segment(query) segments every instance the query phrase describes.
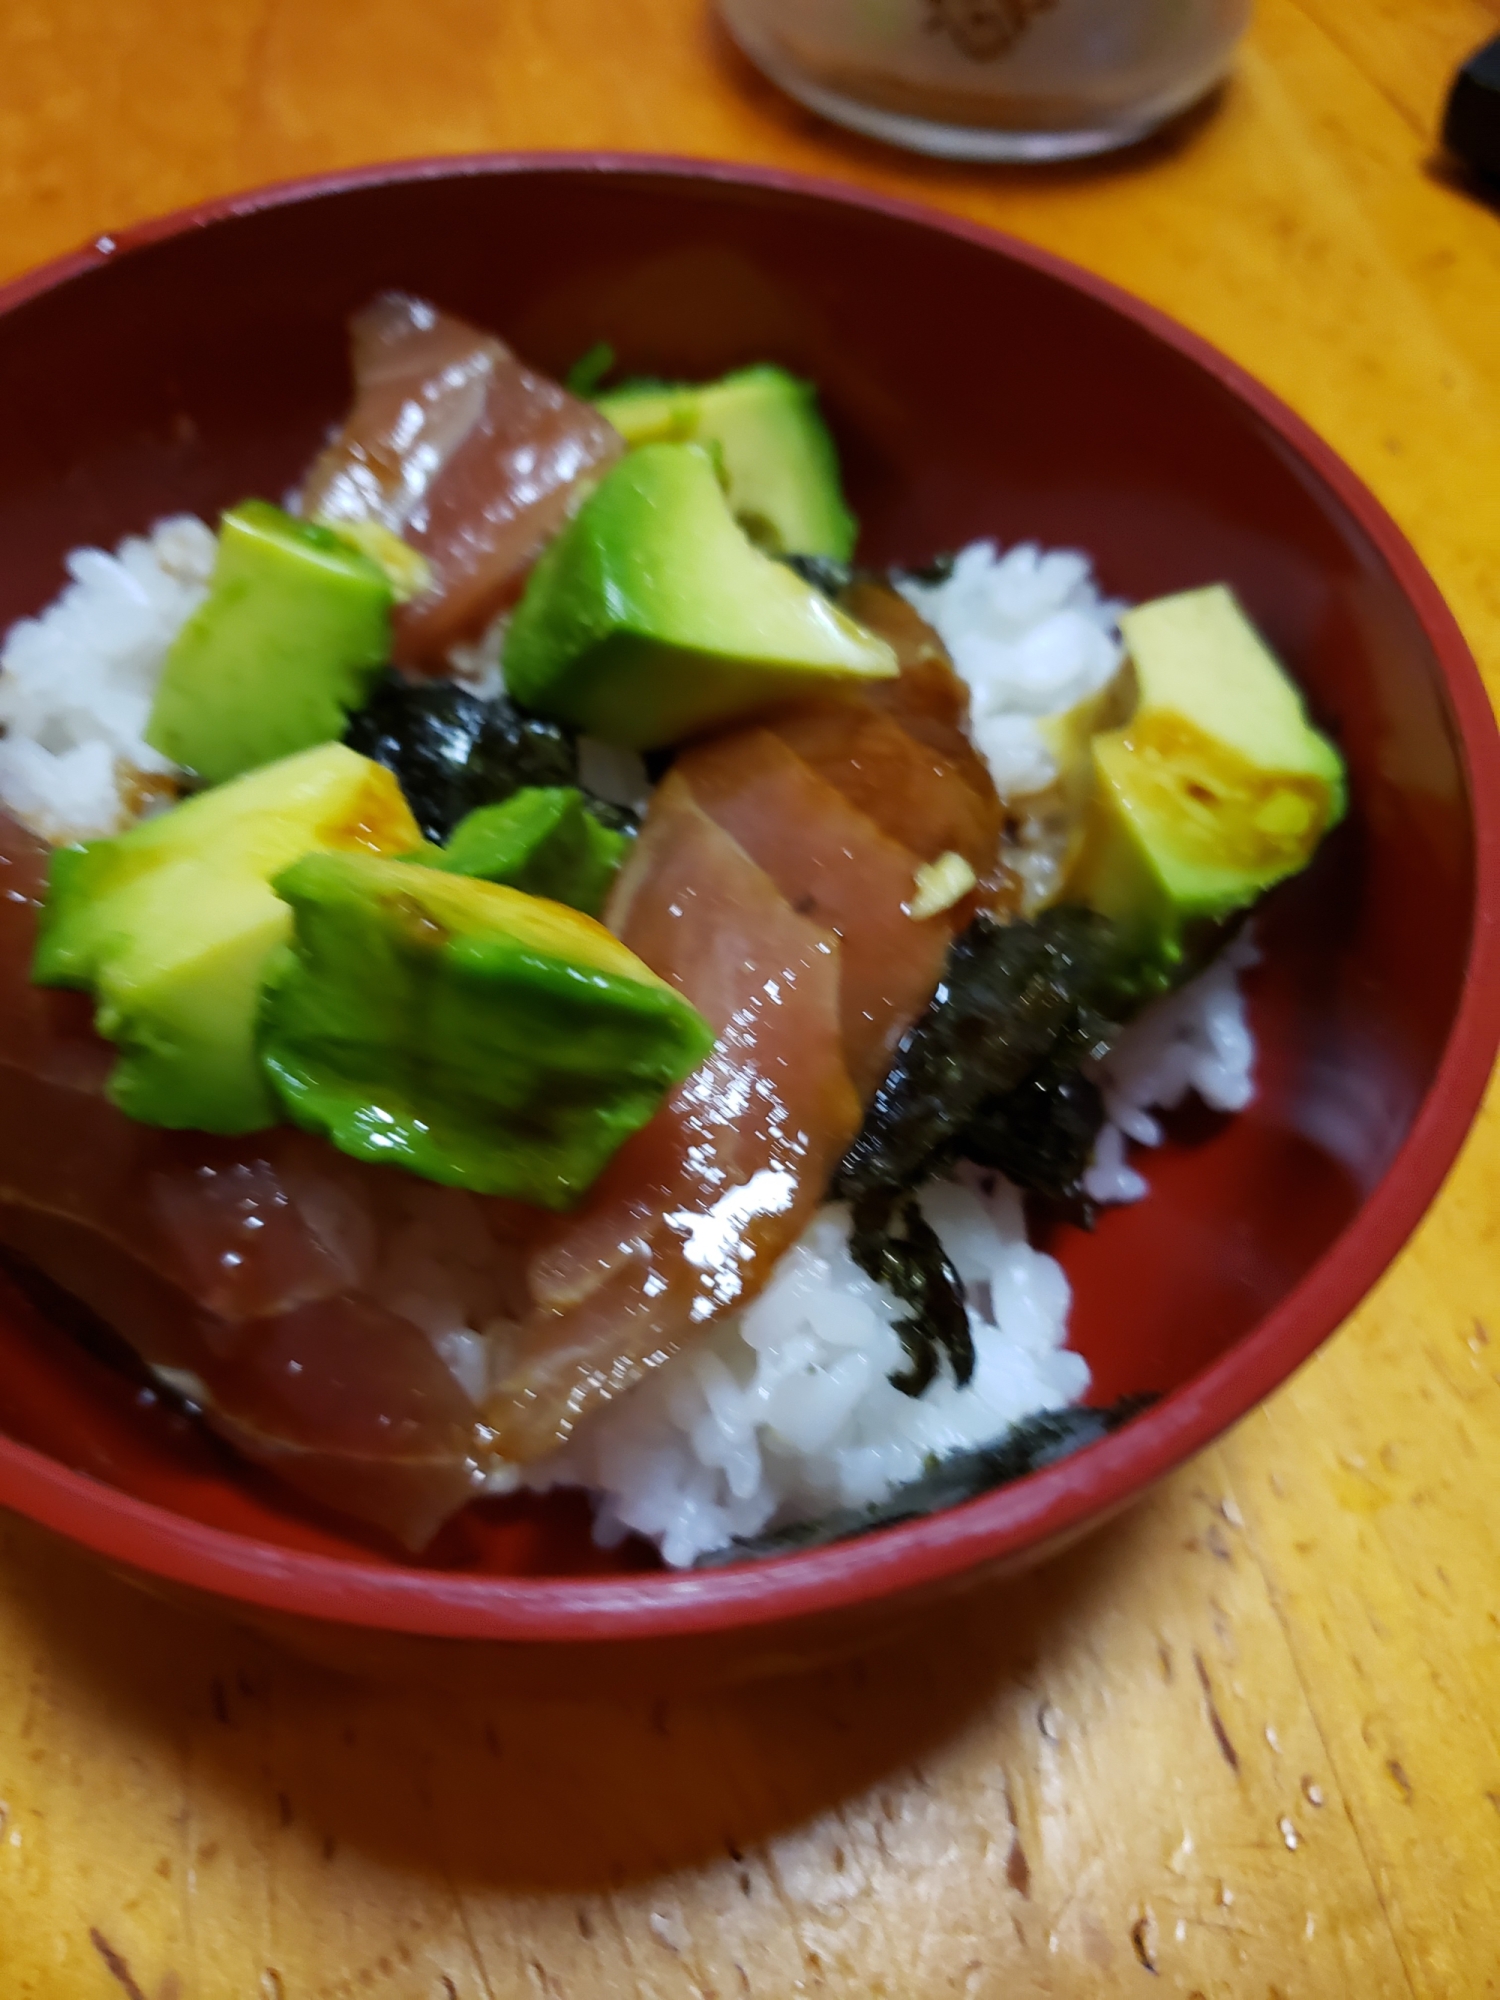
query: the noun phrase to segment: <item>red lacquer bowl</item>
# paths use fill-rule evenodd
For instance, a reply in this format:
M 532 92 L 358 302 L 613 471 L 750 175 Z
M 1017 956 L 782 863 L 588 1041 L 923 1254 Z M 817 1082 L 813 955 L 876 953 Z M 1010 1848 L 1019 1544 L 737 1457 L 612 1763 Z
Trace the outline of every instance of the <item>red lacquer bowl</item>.
M 837 434 L 870 559 L 918 559 L 981 535 L 1085 547 L 1109 590 L 1135 599 L 1226 578 L 1293 668 L 1350 762 L 1353 810 L 1309 874 L 1272 898 L 1260 924 L 1266 959 L 1251 979 L 1260 1093 L 1244 1116 L 1185 1133 L 1151 1164 L 1152 1198 L 1053 1242 L 1075 1286 L 1074 1330 L 1101 1399 L 1149 1388 L 1163 1399 L 1115 1437 L 1056 1467 L 953 1511 L 817 1553 L 686 1577 L 592 1551 L 582 1505 L 559 1499 L 473 1509 L 429 1561 L 413 1565 L 306 1511 L 183 1425 L 137 1406 L 123 1378 L 8 1293 L 0 1341 L 0 1501 L 136 1572 L 300 1624 L 509 1643 L 532 1661 L 597 1657 L 601 1643 L 717 1647 L 745 1663 L 799 1657 L 956 1582 L 1035 1558 L 1104 1518 L 1247 1411 L 1300 1364 L 1363 1296 L 1430 1202 L 1475 1113 L 1500 1028 L 1500 747 L 1476 667 L 1431 581 L 1377 502 L 1297 418 L 1208 346 L 1109 286 L 1024 245 L 910 208 L 765 172 L 638 159 L 525 157 L 388 166 L 231 199 L 104 241 L 0 292 L 0 371 L 8 445 L 0 469 L 0 627 L 54 596 L 68 547 L 113 542 L 168 510 L 214 511 L 248 493 L 281 494 L 346 399 L 345 316 L 379 287 L 410 288 L 500 331 L 534 362 L 558 372 L 602 337 L 628 372 L 696 378 L 772 358 L 818 381 Z

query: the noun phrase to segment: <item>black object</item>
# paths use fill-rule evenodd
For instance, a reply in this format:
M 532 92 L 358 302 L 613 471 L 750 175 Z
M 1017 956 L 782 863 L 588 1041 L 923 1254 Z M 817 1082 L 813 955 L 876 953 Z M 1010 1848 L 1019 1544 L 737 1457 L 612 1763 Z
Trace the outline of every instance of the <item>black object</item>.
M 393 671 L 379 684 L 369 704 L 352 718 L 343 741 L 393 771 L 425 838 L 443 845 L 460 819 L 479 806 L 501 802 L 523 787 L 576 786 L 578 762 L 574 738 L 556 723 L 526 713 L 504 696 L 486 701 L 446 681 L 412 682 Z M 633 831 L 639 822 L 633 812 L 586 794 L 587 809 L 603 824 L 619 831 Z
M 935 1377 L 941 1354 L 948 1357 L 958 1386 L 966 1386 L 972 1377 L 975 1359 L 962 1281 L 915 1199 L 901 1200 L 895 1193 L 879 1190 L 862 1195 L 853 1203 L 850 1242 L 851 1256 L 870 1277 L 883 1284 L 914 1311 L 894 1324 L 908 1358 L 909 1368 L 889 1378 L 895 1387 L 912 1398 L 922 1395 Z
M 944 552 L 930 559 L 927 563 L 915 566 L 896 566 L 889 571 L 887 580 L 897 589 L 905 582 L 933 588 L 950 581 L 956 566 L 958 552 Z
M 1071 1195 L 1097 1131 L 1100 1108 L 1093 1092 L 1066 1084 L 1091 1055 L 1100 1053 L 1158 986 L 1108 921 L 1084 908 L 1059 904 L 1030 922 L 1001 923 L 982 913 L 953 944 L 932 1006 L 907 1034 L 833 1180 L 832 1193 L 843 1199 L 911 1190 L 961 1157 L 1000 1167 L 1021 1185 L 1058 1198 Z
M 1444 145 L 1477 172 L 1500 181 L 1500 38 L 1496 38 L 1473 55 L 1458 73 L 1448 99 L 1442 133 Z
M 908 1359 L 891 1384 L 912 1397 L 925 1393 L 945 1356 L 960 1387 L 972 1376 L 974 1357 L 962 1282 L 912 1193 L 960 1159 L 1002 1172 L 1017 1185 L 1086 1227 L 1095 1213 L 1082 1182 L 1104 1117 L 1103 1097 L 1083 1066 L 1106 1051 L 1121 1025 L 1158 989 L 1159 980 L 1107 920 L 1087 908 L 1059 905 L 1030 922 L 1002 923 L 983 913 L 953 943 L 931 1008 L 909 1031 L 830 1187 L 832 1195 L 852 1203 L 850 1251 L 857 1265 L 911 1308 L 895 1325 Z
M 1013 1089 L 983 1103 L 964 1130 L 963 1156 L 977 1165 L 996 1170 L 1062 1216 L 1085 1227 L 1092 1226 L 1096 1210 L 1083 1185 L 1106 1114 L 1100 1087 L 1075 1065 L 1090 1051 L 1079 1038 L 1063 1037 L 1053 1055 Z
M 734 1542 L 699 1559 L 696 1568 L 720 1567 L 752 1557 L 772 1556 L 822 1546 L 949 1508 L 1050 1465 L 1112 1433 L 1159 1398 L 1149 1393 L 1126 1397 L 1106 1408 L 1076 1407 L 1038 1413 L 1016 1425 L 996 1443 L 933 1461 L 920 1477 L 896 1489 L 885 1501 L 871 1506 L 841 1508 L 813 1522 L 799 1523 Z

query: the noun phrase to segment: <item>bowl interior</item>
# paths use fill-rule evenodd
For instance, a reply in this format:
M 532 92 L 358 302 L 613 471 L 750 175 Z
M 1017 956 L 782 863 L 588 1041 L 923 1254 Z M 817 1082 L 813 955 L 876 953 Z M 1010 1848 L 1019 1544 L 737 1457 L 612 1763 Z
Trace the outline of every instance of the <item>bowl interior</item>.
M 1326 468 L 1232 380 L 1097 293 L 983 243 L 893 214 L 773 187 L 650 171 L 602 173 L 557 167 L 397 178 L 250 210 L 110 258 L 0 315 L 0 381 L 7 385 L 7 451 L 0 467 L 0 629 L 56 594 L 69 547 L 112 544 L 167 511 L 213 512 L 247 493 L 282 494 L 346 401 L 345 317 L 378 288 L 405 287 L 496 329 L 539 366 L 558 372 L 602 338 L 627 372 L 692 377 L 771 357 L 817 381 L 836 431 L 868 559 L 920 559 L 982 535 L 1088 549 L 1105 589 L 1133 599 L 1226 578 L 1297 674 L 1351 764 L 1353 811 L 1307 875 L 1272 898 L 1257 926 L 1265 957 L 1249 981 L 1260 1051 L 1256 1103 L 1237 1120 L 1186 1119 L 1150 1167 L 1151 1199 L 1051 1241 L 1075 1285 L 1073 1340 L 1089 1358 L 1099 1398 L 1193 1382 L 1284 1300 L 1345 1230 L 1409 1133 L 1455 1022 L 1471 939 L 1476 837 L 1462 746 L 1434 644 L 1388 558 Z M 397 1560 L 334 1522 L 313 1515 L 160 1410 L 142 1409 L 124 1376 L 57 1339 L 48 1310 L 12 1298 L 0 1316 L 0 1422 L 11 1436 L 191 1520 L 369 1565 Z M 554 1500 L 474 1509 L 429 1558 L 433 1565 L 514 1575 L 573 1575 L 642 1562 L 591 1550 L 582 1506 Z

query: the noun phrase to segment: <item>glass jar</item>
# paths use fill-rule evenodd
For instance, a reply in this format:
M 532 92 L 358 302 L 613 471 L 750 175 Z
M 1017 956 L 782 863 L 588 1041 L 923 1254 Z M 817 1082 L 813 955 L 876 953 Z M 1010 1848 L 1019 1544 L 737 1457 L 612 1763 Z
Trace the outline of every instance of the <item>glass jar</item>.
M 988 160 L 1047 160 L 1094 154 L 1133 142 L 1194 102 L 1222 78 L 1251 12 L 1251 0 L 717 0 L 723 20 L 744 53 L 790 95 L 832 120 L 900 146 L 947 157 Z

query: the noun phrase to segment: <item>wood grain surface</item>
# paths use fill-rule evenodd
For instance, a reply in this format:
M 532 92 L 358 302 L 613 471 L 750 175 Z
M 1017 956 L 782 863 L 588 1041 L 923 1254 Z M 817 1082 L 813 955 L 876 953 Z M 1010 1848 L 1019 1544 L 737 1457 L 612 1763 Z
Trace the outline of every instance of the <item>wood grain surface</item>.
M 518 1702 L 391 1692 L 339 1680 L 220 1625 L 158 1605 L 19 1524 L 0 1529 L 0 1986 L 2 2000 L 349 2000 L 881 1995 L 893 2000 L 1171 1994 L 1226 2000 L 1500 1994 L 1500 1129 L 1489 1113 L 1416 1241 L 1366 1306 L 1284 1392 L 1125 1519 L 1038 1577 L 944 1614 L 908 1647 L 796 1680 L 695 1697 Z M 487 147 L 635 147 L 780 163 L 902 192 L 1005 227 L 1101 270 L 1219 342 L 1307 416 L 1372 484 L 1426 556 L 1490 674 L 1500 676 L 1500 214 L 1448 176 L 1432 137 L 1454 65 L 1500 26 L 1500 0 L 1264 0 L 1232 85 L 1210 111 L 1116 164 L 1028 173 L 922 164 L 837 135 L 785 104 L 726 48 L 694 0 L 72 0 L 5 0 L 0 9 L 0 265 L 7 274 L 129 220 L 248 183 L 380 157 Z

